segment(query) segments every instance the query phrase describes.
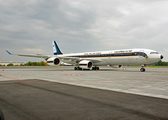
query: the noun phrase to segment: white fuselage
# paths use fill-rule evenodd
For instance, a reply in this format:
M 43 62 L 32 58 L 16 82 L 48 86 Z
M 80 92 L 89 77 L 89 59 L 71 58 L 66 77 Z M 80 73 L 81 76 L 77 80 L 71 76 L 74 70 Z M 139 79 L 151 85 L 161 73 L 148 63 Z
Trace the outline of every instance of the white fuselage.
M 161 60 L 161 54 L 153 50 L 147 49 L 125 49 L 123 50 L 119 50 L 105 51 L 89 52 L 79 53 L 65 54 L 61 55 L 57 55 L 59 58 L 59 56 L 64 57 L 77 57 L 83 59 L 92 61 L 93 60 L 98 60 L 101 62 L 95 62 L 94 61 L 93 66 L 112 65 L 136 65 L 149 64 L 157 62 L 160 60 Z M 69 59 L 62 59 L 61 62 L 63 62 L 71 64 L 75 64 L 74 61 L 73 61 Z

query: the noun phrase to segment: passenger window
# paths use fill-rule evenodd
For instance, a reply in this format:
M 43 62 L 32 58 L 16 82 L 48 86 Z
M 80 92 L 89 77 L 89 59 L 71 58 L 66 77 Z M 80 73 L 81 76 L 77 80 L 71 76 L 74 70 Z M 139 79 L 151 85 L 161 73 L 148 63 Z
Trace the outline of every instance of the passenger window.
M 149 54 L 160 54 L 157 52 L 152 52 Z

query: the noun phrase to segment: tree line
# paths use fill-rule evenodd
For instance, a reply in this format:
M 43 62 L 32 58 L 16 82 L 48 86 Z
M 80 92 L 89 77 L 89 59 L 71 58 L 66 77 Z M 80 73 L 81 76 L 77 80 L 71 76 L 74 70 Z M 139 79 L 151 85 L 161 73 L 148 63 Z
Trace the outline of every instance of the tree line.
M 24 64 L 21 63 L 20 65 L 15 65 L 12 63 L 10 63 L 6 66 L 48 66 L 48 64 L 43 61 L 39 62 L 32 62 L 30 61 Z M 4 66 L 2 65 L 0 65 L 0 66 Z
M 39 62 L 32 62 L 30 61 L 24 64 L 20 64 L 20 66 L 48 66 L 48 64 L 43 61 Z
M 168 62 L 164 62 L 160 60 L 159 62 L 158 60 L 157 64 L 156 62 L 154 66 L 168 66 Z

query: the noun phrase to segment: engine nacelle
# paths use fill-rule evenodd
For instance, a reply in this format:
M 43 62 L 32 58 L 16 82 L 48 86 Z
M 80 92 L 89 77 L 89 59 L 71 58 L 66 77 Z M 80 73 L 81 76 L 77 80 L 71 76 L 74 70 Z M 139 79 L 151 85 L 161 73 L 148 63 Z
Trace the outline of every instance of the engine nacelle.
M 90 61 L 84 60 L 79 62 L 79 67 L 85 69 L 90 69 L 93 65 L 94 64 Z
M 121 68 L 123 66 L 121 65 L 110 65 L 111 67 L 116 68 Z
M 60 59 L 59 58 L 51 57 L 53 58 L 49 58 L 47 61 L 47 64 L 52 66 L 55 65 L 59 65 L 60 63 Z

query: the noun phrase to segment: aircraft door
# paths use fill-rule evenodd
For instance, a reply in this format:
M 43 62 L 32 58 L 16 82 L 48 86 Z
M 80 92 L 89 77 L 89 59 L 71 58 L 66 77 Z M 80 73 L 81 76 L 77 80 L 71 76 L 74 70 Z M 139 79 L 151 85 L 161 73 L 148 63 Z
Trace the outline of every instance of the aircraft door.
M 144 55 L 144 50 L 140 50 L 139 53 L 139 58 L 143 58 L 145 54 Z
M 144 50 L 141 50 L 134 55 L 139 55 L 132 58 L 130 58 L 130 63 L 134 65 L 138 65 L 142 63 L 143 58 L 144 54 Z
M 144 51 L 145 50 L 140 50 L 139 55 L 139 63 L 144 64 L 145 60 L 147 60 L 148 57 L 146 55 Z

